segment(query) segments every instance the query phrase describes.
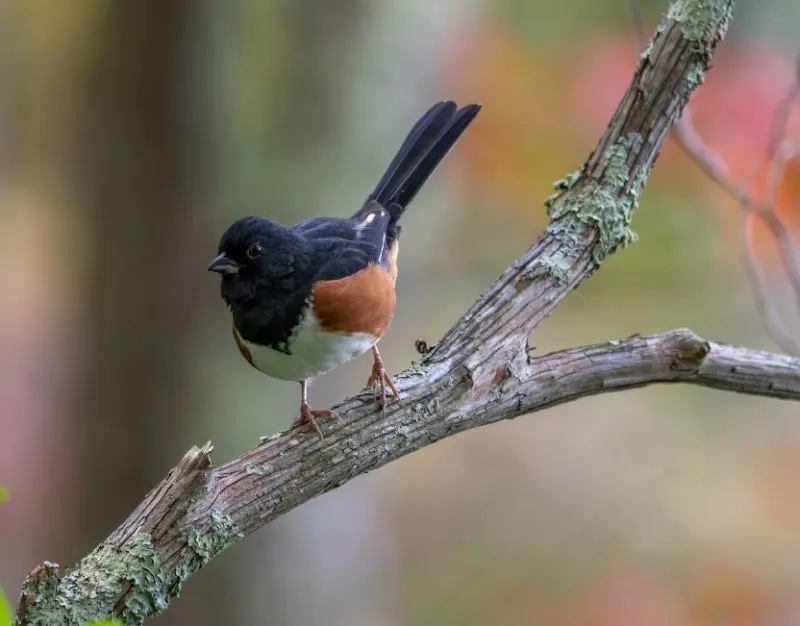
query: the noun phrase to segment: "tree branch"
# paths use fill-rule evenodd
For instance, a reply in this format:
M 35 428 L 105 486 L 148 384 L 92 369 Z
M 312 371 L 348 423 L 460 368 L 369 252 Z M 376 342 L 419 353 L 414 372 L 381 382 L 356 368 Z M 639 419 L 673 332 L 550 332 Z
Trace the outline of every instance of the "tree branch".
M 390 404 L 383 416 L 366 393 L 346 400 L 336 407 L 341 419 L 323 424 L 325 440 L 294 432 L 278 434 L 239 458 L 211 470 L 211 445 L 192 449 L 109 538 L 62 577 L 54 564 L 39 565 L 23 584 L 18 611 L 20 624 L 81 624 L 88 620 L 117 615 L 131 625 L 164 611 L 190 576 L 235 541 L 304 502 L 370 470 L 455 433 L 594 394 L 660 382 L 687 382 L 731 391 L 800 400 L 800 360 L 706 342 L 685 330 L 568 350 L 533 359 L 528 354 L 527 337 L 572 289 L 594 272 L 608 255 L 634 240 L 629 223 L 644 183 L 668 132 L 679 117 L 692 91 L 701 83 L 710 60 L 731 19 L 733 0 L 675 0 L 645 51 L 631 83 L 597 147 L 579 171 L 556 183 L 557 193 L 545 202 L 552 221 L 536 243 L 483 294 L 430 353 L 395 379 L 405 402 Z

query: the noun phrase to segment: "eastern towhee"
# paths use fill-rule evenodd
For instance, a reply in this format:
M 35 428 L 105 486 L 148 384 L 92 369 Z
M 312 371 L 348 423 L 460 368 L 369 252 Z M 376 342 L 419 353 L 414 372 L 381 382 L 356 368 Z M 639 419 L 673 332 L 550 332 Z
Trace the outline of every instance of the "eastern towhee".
M 301 383 L 300 417 L 294 425 L 308 423 L 322 436 L 315 418 L 334 415 L 330 410 L 312 410 L 307 400 L 307 381 L 372 349 L 375 362 L 367 385 L 380 392 L 381 407 L 385 403 L 387 385 L 396 397 L 400 396 L 385 369 L 376 345 L 388 328 L 394 312 L 400 218 L 416 194 L 481 109 L 476 103 L 459 108 L 452 100 L 435 104 L 417 121 L 365 204 L 350 218 L 318 217 L 287 227 L 261 217 L 245 217 L 232 224 L 221 237 L 217 255 L 207 269 L 221 274 L 221 295 L 233 314 L 233 335 L 241 355 L 254 367 L 272 377 Z

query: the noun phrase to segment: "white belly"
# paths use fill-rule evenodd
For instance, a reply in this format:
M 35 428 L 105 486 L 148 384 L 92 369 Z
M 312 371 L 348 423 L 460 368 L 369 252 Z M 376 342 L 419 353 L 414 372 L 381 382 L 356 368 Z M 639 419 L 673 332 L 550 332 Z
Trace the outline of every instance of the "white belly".
M 249 349 L 254 367 L 272 377 L 284 380 L 299 381 L 307 380 L 330 370 L 353 359 L 371 349 L 377 340 L 369 333 L 350 334 L 322 332 L 316 318 L 309 312 L 302 321 L 297 331 L 290 341 L 289 354 L 243 340 L 244 345 Z

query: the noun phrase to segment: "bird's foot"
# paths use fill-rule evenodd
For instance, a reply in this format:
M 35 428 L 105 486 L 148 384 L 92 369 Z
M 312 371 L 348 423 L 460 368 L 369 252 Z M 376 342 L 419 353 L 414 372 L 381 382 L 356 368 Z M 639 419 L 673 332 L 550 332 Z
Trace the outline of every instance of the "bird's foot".
M 300 417 L 292 424 L 292 428 L 296 428 L 305 424 L 309 424 L 319 436 L 321 440 L 325 438 L 315 418 L 326 417 L 331 417 L 335 418 L 339 416 L 333 411 L 328 409 L 320 410 L 312 409 L 307 402 L 302 402 L 300 409 Z
M 384 411 L 386 402 L 386 390 L 388 386 L 394 397 L 402 403 L 399 393 L 391 377 L 385 369 L 381 358 L 376 353 L 371 373 L 367 382 L 367 387 L 373 389 L 373 400 L 379 404 L 382 413 Z

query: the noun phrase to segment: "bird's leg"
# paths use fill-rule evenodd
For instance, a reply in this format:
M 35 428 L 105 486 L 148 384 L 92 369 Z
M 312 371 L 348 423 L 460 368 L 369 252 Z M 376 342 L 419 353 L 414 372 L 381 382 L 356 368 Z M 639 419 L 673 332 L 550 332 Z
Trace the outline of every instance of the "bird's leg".
M 375 344 L 372 348 L 374 361 L 371 373 L 367 383 L 367 387 L 372 387 L 375 401 L 379 402 L 382 412 L 385 407 L 386 397 L 386 387 L 388 386 L 395 398 L 400 399 L 400 395 L 396 388 L 392 379 L 384 367 L 382 359 L 376 345 Z
M 323 434 L 317 423 L 316 418 L 321 417 L 336 417 L 336 413 L 331 410 L 316 410 L 312 409 L 307 400 L 307 381 L 300 381 L 301 391 L 300 417 L 292 424 L 292 428 L 300 426 L 304 424 L 310 424 L 315 431 L 319 435 L 320 439 L 324 439 Z

